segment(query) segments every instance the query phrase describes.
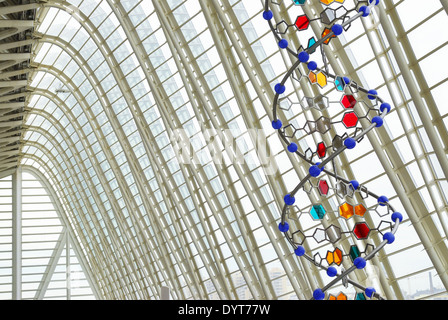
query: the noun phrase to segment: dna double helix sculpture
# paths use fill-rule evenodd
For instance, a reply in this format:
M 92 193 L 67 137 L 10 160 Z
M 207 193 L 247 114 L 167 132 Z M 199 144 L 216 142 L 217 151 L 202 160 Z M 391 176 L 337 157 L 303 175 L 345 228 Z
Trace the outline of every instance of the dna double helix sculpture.
M 325 271 L 330 280 L 324 287 L 314 289 L 312 300 L 347 300 L 347 295 L 341 292 L 337 296 L 326 292 L 337 284 L 352 285 L 355 290 L 355 300 L 385 299 L 374 287 L 361 285 L 348 276 L 355 271 L 364 269 L 375 255 L 387 245 L 394 242 L 397 229 L 403 218 L 402 214 L 395 211 L 386 196 L 378 196 L 356 180 L 348 180 L 340 175 L 340 165 L 336 161 L 338 156 L 355 148 L 369 132 L 383 126 L 384 119 L 391 110 L 391 105 L 383 101 L 376 90 L 363 89 L 354 80 L 342 75 L 334 75 L 324 46 L 347 31 L 355 20 L 368 17 L 381 0 L 358 1 L 354 9 L 345 9 L 344 0 L 312 0 L 323 9 L 319 14 L 313 14 L 305 0 L 265 0 L 263 18 L 267 21 L 280 49 L 286 51 L 292 58 L 293 63 L 280 82 L 274 86 L 275 95 L 273 99 L 272 126 L 278 133 L 287 150 L 300 158 L 308 170 L 294 189 L 285 195 L 279 228 L 293 248 L 295 254 Z M 292 2 L 291 9 L 299 9 L 301 14 L 290 24 L 286 19 L 275 21 L 272 5 L 278 6 L 274 12 L 280 12 L 281 5 L 288 5 L 288 1 Z M 297 101 L 292 98 L 300 95 L 286 95 L 286 84 L 299 86 L 304 81 L 310 81 L 312 90 L 303 88 L 303 97 Z M 310 205 L 296 204 L 296 197 L 301 191 L 310 199 Z M 293 49 L 292 43 L 302 34 L 308 35 L 298 49 Z M 369 240 L 375 233 L 379 234 L 375 245 Z M 316 40 L 315 33 L 323 28 L 321 37 Z M 298 36 L 288 40 L 286 35 L 292 33 Z M 299 108 L 301 112 L 295 113 L 294 108 Z M 310 59 L 316 53 L 317 59 Z M 315 148 L 307 147 L 314 144 Z

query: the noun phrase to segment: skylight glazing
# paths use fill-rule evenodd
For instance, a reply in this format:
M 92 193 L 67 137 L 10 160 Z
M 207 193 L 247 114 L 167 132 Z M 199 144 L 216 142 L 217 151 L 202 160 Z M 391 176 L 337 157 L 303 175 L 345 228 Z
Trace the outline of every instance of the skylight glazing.
M 39 43 L 35 46 L 28 104 L 22 163 L 39 169 L 54 188 L 96 283 L 103 299 L 159 299 L 161 286 L 169 286 L 172 299 L 307 299 L 325 275 L 299 261 L 277 229 L 281 199 L 305 171 L 301 163 L 284 151 L 276 133 L 271 129 L 269 116 L 273 85 L 283 76 L 292 61 L 281 54 L 267 25 L 261 16 L 264 1 L 235 0 L 137 1 L 55 1 L 47 2 L 37 11 Z M 375 189 L 387 190 L 395 207 L 407 214 L 397 236 L 397 244 L 382 253 L 368 276 L 389 287 L 384 294 L 391 299 L 445 297 L 448 283 L 446 271 L 447 190 L 446 127 L 448 113 L 444 108 L 442 95 L 447 79 L 441 58 L 447 43 L 435 28 L 446 19 L 446 9 L 438 0 L 431 0 L 420 12 L 414 0 L 398 1 L 384 0 L 373 18 L 354 23 L 346 36 L 328 46 L 336 53 L 330 68 L 349 75 L 365 87 L 373 87 L 395 104 L 383 130 L 368 137 L 358 155 L 349 154 L 337 163 L 346 175 L 361 172 L 357 179 Z M 284 0 L 276 13 L 293 18 L 303 10 Z M 310 88 L 297 83 L 287 95 L 291 101 L 299 101 Z M 261 157 L 257 142 L 264 134 L 269 144 L 270 157 Z M 318 137 L 299 137 L 299 144 L 305 150 L 316 143 Z M 291 112 L 286 114 L 290 121 L 311 115 Z M 303 198 L 300 206 L 309 207 L 312 200 Z M 353 1 L 346 0 L 344 6 L 354 7 Z M 316 227 L 317 221 L 310 221 L 307 228 Z M 372 170 L 362 170 L 367 160 Z M 321 5 L 313 0 L 312 11 Z M 429 45 L 421 45 L 423 36 Z M 338 199 L 330 199 L 336 207 Z

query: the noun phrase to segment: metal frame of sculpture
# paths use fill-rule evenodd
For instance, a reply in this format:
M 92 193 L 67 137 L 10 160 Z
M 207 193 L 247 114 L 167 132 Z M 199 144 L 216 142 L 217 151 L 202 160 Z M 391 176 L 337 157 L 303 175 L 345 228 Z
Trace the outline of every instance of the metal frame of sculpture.
M 312 19 L 305 14 L 298 16 L 292 25 L 283 20 L 275 22 L 272 5 L 280 6 L 285 0 L 265 0 L 263 15 L 276 39 L 281 50 L 285 50 L 297 60 L 274 88 L 272 127 L 276 130 L 288 151 L 296 155 L 309 165 L 308 173 L 291 192 L 285 195 L 279 228 L 293 248 L 296 255 L 325 270 L 331 281 L 323 287 L 314 290 L 312 299 L 346 300 L 347 296 L 341 292 L 338 296 L 324 293 L 340 281 L 346 286 L 350 284 L 357 288 L 356 300 L 369 298 L 384 299 L 373 287 L 365 287 L 350 279 L 348 275 L 358 269 L 364 269 L 368 261 L 388 244 L 394 242 L 397 229 L 403 218 L 402 214 L 395 211 L 386 196 L 378 196 L 355 180 L 349 181 L 339 175 L 335 159 L 345 151 L 355 148 L 368 132 L 383 126 L 384 119 L 391 110 L 391 106 L 380 98 L 377 91 L 362 88 L 354 81 L 342 75 L 332 75 L 323 46 L 349 29 L 353 20 L 368 17 L 381 0 L 358 1 L 356 8 L 348 10 L 343 6 L 344 0 L 310 0 L 322 3 L 324 9 L 317 18 Z M 333 102 L 325 95 L 321 94 L 311 97 L 303 97 L 299 102 L 294 102 L 284 94 L 286 90 L 286 82 L 290 79 L 300 82 L 304 77 L 322 89 L 331 83 L 342 96 L 338 102 L 343 111 L 330 117 L 328 110 Z M 316 20 L 320 21 L 324 29 L 319 40 L 314 37 L 308 39 L 307 47 L 294 50 L 286 37 L 289 28 L 296 28 L 297 32 L 305 30 Z M 342 203 L 336 209 L 330 210 L 328 204 L 316 203 L 311 205 L 308 210 L 301 210 L 295 203 L 295 196 L 300 190 L 310 195 L 314 191 L 324 200 L 332 194 L 338 196 Z M 301 124 L 296 120 L 284 125 L 279 116 L 279 109 L 287 114 L 295 104 L 304 110 L 319 115 Z M 313 132 L 322 135 L 333 133 L 331 145 L 327 145 L 324 141 L 318 143 L 315 149 L 307 148 L 304 152 L 294 140 L 298 136 L 313 135 Z M 371 244 L 366 244 L 363 250 L 355 243 L 346 248 L 334 247 L 343 237 L 351 237 L 354 241 L 367 239 L 375 231 L 382 235 L 382 242 L 375 247 Z M 375 199 L 376 205 L 370 208 L 381 219 L 375 228 L 364 219 L 368 211 L 362 202 L 369 197 Z M 333 245 L 334 250 L 328 250 L 324 259 L 319 253 L 313 255 L 307 241 L 312 239 L 319 243 L 326 241 Z M 352 229 L 345 230 L 335 223 L 323 222 L 324 218 L 331 210 L 338 219 L 355 221 Z M 300 228 L 300 219 L 309 214 L 314 221 L 321 221 L 324 228 L 315 228 L 310 232 L 306 232 Z M 311 60 L 311 55 L 317 52 L 320 47 L 323 68 L 318 67 L 318 62 Z M 343 125 L 347 131 L 343 134 L 334 134 L 336 125 Z M 347 258 L 351 260 L 349 268 L 338 270 L 334 265 L 340 267 Z M 291 0 L 295 6 L 306 6 L 306 0 Z M 363 104 L 365 114 L 361 112 L 355 106 Z M 361 119 L 368 124 L 361 127 Z M 386 216 L 390 216 L 390 220 L 381 220 Z

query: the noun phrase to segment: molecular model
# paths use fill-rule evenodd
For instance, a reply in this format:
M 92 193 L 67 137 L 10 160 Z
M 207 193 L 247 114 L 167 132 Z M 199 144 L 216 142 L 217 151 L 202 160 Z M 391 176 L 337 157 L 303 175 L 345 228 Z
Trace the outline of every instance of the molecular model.
M 384 126 L 384 119 L 391 110 L 391 106 L 380 98 L 377 91 L 360 87 L 354 80 L 342 75 L 334 75 L 329 62 L 328 45 L 330 41 L 347 33 L 355 19 L 364 19 L 372 14 L 381 0 L 355 1 L 356 7 L 349 10 L 344 7 L 344 0 L 308 0 L 323 10 L 319 14 L 312 10 L 304 0 L 265 0 L 263 15 L 278 43 L 280 50 L 285 50 L 291 58 L 292 65 L 281 81 L 274 86 L 272 127 L 277 131 L 288 152 L 298 156 L 306 168 L 305 175 L 294 189 L 285 195 L 279 228 L 293 248 L 295 255 L 324 270 L 329 279 L 327 285 L 314 289 L 312 300 L 347 300 L 347 295 L 341 292 L 337 295 L 329 294 L 328 290 L 337 284 L 352 285 L 355 291 L 355 300 L 384 299 L 373 287 L 364 287 L 352 279 L 348 274 L 365 268 L 376 253 L 395 241 L 395 234 L 403 217 L 401 213 L 395 211 L 386 195 L 378 196 L 357 181 L 344 178 L 337 157 L 356 148 L 368 132 Z M 280 17 L 283 6 L 289 5 L 289 1 L 293 3 L 292 9 L 300 9 L 300 15 L 290 21 L 291 11 L 284 20 L 274 19 L 274 11 Z M 295 201 L 299 191 L 305 194 L 311 203 L 305 207 Z M 369 240 L 376 233 L 380 241 L 375 247 Z M 291 84 L 294 95 L 286 95 L 286 83 Z M 298 40 L 307 45 L 295 49 L 293 44 Z M 304 81 L 311 83 L 312 90 L 300 85 Z M 302 88 L 301 96 L 296 102 L 293 98 L 298 96 L 297 88 Z M 322 35 L 316 39 L 315 34 Z M 293 34 L 294 38 L 287 36 Z

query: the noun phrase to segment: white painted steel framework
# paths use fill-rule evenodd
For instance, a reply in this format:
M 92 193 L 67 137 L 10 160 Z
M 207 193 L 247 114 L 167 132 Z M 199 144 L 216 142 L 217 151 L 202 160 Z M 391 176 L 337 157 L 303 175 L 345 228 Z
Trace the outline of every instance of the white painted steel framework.
M 167 291 L 172 299 L 309 299 L 315 287 L 322 287 L 326 275 L 313 265 L 306 265 L 296 257 L 278 229 L 282 199 L 289 187 L 305 175 L 308 167 L 285 151 L 270 124 L 273 87 L 293 62 L 280 52 L 262 14 L 264 1 L 242 0 L 102 0 L 50 0 L 32 4 L 36 14 L 26 101 L 20 155 L 21 166 L 33 173 L 61 203 L 56 205 L 65 215 L 64 221 L 72 240 L 60 239 L 61 243 L 70 242 L 82 258 L 81 262 L 93 294 L 100 299 L 167 299 Z M 383 129 L 370 133 L 359 154 L 344 154 L 337 161 L 343 175 L 350 177 L 357 171 L 357 180 L 388 193 L 393 206 L 406 214 L 396 242 L 374 257 L 374 268 L 353 273 L 358 283 L 371 284 L 388 299 L 433 299 L 446 297 L 448 285 L 447 215 L 448 163 L 446 156 L 448 111 L 443 98 L 448 83 L 444 55 L 448 49 L 448 35 L 437 28 L 448 22 L 446 1 L 426 0 L 424 7 L 416 0 L 383 0 L 372 18 L 361 20 L 348 32 L 327 46 L 330 67 L 338 74 L 344 74 L 366 87 L 374 88 L 395 105 Z M 307 82 L 301 81 L 287 95 L 295 102 L 315 89 Z M 269 142 L 270 163 L 264 163 L 256 148 L 261 130 Z M 284 0 L 274 7 L 274 16 L 294 18 L 292 1 Z M 16 262 L 13 277 L 20 278 L 20 242 L 13 242 Z M 192 153 L 188 154 L 177 134 L 181 128 L 191 143 Z M 307 15 L 322 10 L 320 1 L 308 1 Z M 322 137 L 300 139 L 301 146 L 314 146 Z M 16 230 L 20 230 L 19 208 L 13 207 Z M 210 150 L 224 155 L 221 163 L 214 162 Z M 13 175 L 15 197 L 19 199 L 19 180 Z M 49 282 L 48 278 L 40 283 L 38 292 L 44 292 Z M 12 287 L 13 298 L 21 298 L 20 287 Z M 51 255 L 56 262 L 63 247 L 57 247 Z M 305 209 L 313 199 L 299 199 Z M 322 30 L 318 24 L 312 26 L 317 35 Z M 344 0 L 347 7 L 354 7 L 353 0 Z M 7 137 L 0 130 L 1 146 Z M 243 155 L 245 161 L 237 162 L 237 155 Z M 49 262 L 47 274 L 56 266 Z M 367 162 L 372 170 L 361 170 Z M 299 112 L 287 117 L 305 116 Z M 15 171 L 4 171 L 6 176 Z
M 30 71 L 29 64 L 31 57 L 31 46 L 35 43 L 31 35 L 34 27 L 34 14 L 38 4 L 33 1 L 1 1 L 0 7 L 0 96 L 0 178 L 13 174 L 18 166 L 18 162 L 20 151 L 20 142 L 23 131 L 23 124 L 24 108 L 26 93 L 26 87 L 28 83 L 28 75 Z
M 12 176 L 0 179 L 0 198 L 1 202 L 0 223 L 2 232 L 0 239 L 0 254 L 2 258 L 0 262 L 1 277 L 0 296 L 2 300 L 15 299 L 94 299 L 98 297 L 96 284 L 90 281 L 92 277 L 77 242 L 73 240 L 65 214 L 54 192 L 53 188 L 43 174 L 34 167 L 23 165 Z

